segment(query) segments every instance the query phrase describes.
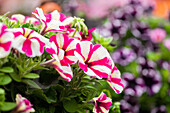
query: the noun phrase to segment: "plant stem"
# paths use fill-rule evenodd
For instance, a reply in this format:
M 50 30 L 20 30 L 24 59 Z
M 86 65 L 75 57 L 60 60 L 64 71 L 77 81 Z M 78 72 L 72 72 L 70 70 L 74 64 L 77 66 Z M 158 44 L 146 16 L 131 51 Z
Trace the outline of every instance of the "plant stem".
M 73 38 L 78 30 L 78 27 L 76 27 L 76 29 L 73 34 L 72 36 Z

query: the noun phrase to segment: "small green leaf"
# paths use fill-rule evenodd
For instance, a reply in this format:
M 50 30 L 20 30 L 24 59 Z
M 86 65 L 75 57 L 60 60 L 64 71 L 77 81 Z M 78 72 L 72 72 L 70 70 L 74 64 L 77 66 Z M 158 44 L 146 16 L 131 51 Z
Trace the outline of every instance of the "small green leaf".
M 2 75 L 0 78 L 0 85 L 5 85 L 9 84 L 12 80 L 8 75 Z
M 0 107 L 0 110 L 4 111 L 8 111 L 14 109 L 16 107 L 16 103 L 10 102 L 5 102 L 4 101 L 3 106 Z
M 29 73 L 25 75 L 22 77 L 32 79 L 39 78 L 39 75 L 34 73 Z
M 1 72 L 10 73 L 12 73 L 14 71 L 13 68 L 9 67 L 4 67 L 0 69 Z
M 64 100 L 63 105 L 66 111 L 71 112 L 76 112 L 78 110 L 79 106 L 75 99 L 71 99 L 70 101 L 65 101 Z
M 1 102 L 0 107 L 2 105 L 5 100 L 5 90 L 1 88 L 0 89 L 0 104 Z
M 21 82 L 21 79 L 19 75 L 15 73 L 10 73 L 10 75 L 12 78 L 14 80 L 18 82 Z
M 27 79 L 23 80 L 22 81 L 22 82 L 32 87 L 32 88 L 41 89 L 34 81 Z

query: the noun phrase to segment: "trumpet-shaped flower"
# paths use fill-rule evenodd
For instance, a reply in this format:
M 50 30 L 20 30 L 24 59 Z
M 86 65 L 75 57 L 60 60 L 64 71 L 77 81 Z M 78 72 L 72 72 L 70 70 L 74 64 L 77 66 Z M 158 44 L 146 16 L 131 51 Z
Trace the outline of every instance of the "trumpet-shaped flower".
M 12 42 L 12 47 L 16 48 L 19 52 L 24 53 L 28 56 L 30 57 L 41 56 L 44 51 L 44 47 L 49 41 L 49 40 L 33 30 L 26 28 L 16 28 L 12 29 L 9 29 L 9 31 L 12 31 L 15 37 L 13 43 Z
M 13 110 L 15 110 L 15 113 L 26 113 L 35 112 L 34 108 L 31 107 L 33 106 L 30 102 L 30 101 L 23 97 L 19 94 L 17 94 L 16 97 L 16 101 L 17 107 Z
M 94 45 L 91 42 L 87 41 L 82 41 L 76 45 L 76 51 L 74 53 L 77 58 L 79 62 L 79 67 L 84 70 L 84 72 L 88 75 L 92 77 L 95 77 L 99 79 L 106 78 L 111 74 L 111 69 L 113 65 L 113 63 L 109 54 L 107 50 L 102 46 L 98 44 Z
M 95 107 L 94 105 L 93 112 L 96 113 L 108 113 L 109 112 L 109 108 L 112 104 L 112 101 L 109 97 L 105 96 L 107 95 L 102 92 L 99 97 L 97 97 L 93 98 L 93 99 L 95 103 Z
M 39 23 L 39 22 L 36 18 L 22 15 L 23 14 L 16 14 L 12 15 L 12 17 L 10 18 L 10 22 L 11 21 L 16 23 L 18 20 L 20 24 L 23 24 L 31 22 L 31 24 L 38 25 Z
M 57 70 L 61 77 L 68 81 L 72 81 L 71 80 L 73 76 L 73 75 L 70 65 L 63 60 L 63 59 L 67 58 L 63 56 L 66 54 L 64 54 L 64 50 L 63 50 L 58 47 L 57 46 L 55 43 L 56 42 L 52 42 L 50 47 L 47 47 L 46 50 L 49 54 L 50 53 L 52 58 L 56 60 L 52 63 L 52 66 Z
M 54 35 L 50 37 L 50 42 L 54 42 L 57 47 L 58 49 L 59 47 L 60 52 L 61 50 L 63 54 L 64 52 L 64 54 L 63 58 L 59 59 L 62 60 L 66 63 L 71 64 L 75 63 L 77 60 L 77 59 L 74 54 L 74 52 L 76 49 L 76 45 L 79 41 L 78 40 L 73 38 L 69 38 L 67 35 L 58 33 L 57 35 Z
M 112 89 L 117 93 L 121 93 L 124 87 L 125 86 L 121 83 L 121 79 L 120 75 L 121 75 L 119 70 L 118 70 L 116 66 L 114 66 L 114 68 L 112 70 L 111 75 L 109 75 L 109 78 L 108 76 L 107 81 Z
M 71 17 L 69 18 L 64 15 L 65 14 L 60 13 L 56 10 L 49 14 L 44 14 L 42 9 L 38 8 L 36 8 L 36 13 L 33 12 L 32 14 L 34 14 L 42 23 L 41 34 L 45 34 L 46 32 L 53 31 L 66 32 L 62 29 L 67 25 L 72 21 L 73 21 L 73 18 Z
M 6 57 L 10 52 L 11 45 L 14 38 L 14 37 L 13 33 L 6 30 L 7 28 L 7 26 L 1 23 L 0 24 L 0 58 Z

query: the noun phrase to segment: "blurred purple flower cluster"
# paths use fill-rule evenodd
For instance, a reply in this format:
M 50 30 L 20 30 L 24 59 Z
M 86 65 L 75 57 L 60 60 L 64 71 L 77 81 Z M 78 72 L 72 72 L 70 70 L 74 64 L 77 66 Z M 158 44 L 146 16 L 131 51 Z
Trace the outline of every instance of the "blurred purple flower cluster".
M 169 59 L 170 52 L 170 48 L 169 29 L 165 29 L 165 25 L 169 27 L 170 25 L 165 19 L 165 24 L 159 24 L 160 21 L 155 20 L 151 20 L 149 17 L 152 11 L 154 5 L 144 5 L 141 1 L 143 0 L 130 0 L 130 2 L 122 7 L 118 8 L 109 15 L 107 20 L 104 25 L 98 27 L 97 30 L 98 33 L 105 37 L 113 37 L 113 43 L 119 45 L 114 51 L 111 56 L 114 61 L 122 74 L 123 82 L 125 86 L 124 93 L 123 97 L 124 99 L 120 101 L 120 108 L 122 113 L 144 113 L 142 112 L 149 113 L 168 113 L 165 105 L 165 101 L 169 102 L 170 98 L 164 100 L 164 102 L 160 102 L 160 97 L 162 100 L 168 96 L 169 96 L 170 88 L 168 81 L 170 73 L 170 57 Z M 150 102 L 146 102 L 148 98 L 152 98 Z M 142 19 L 144 18 L 149 18 L 148 21 Z
M 128 29 L 131 29 L 132 33 L 137 37 L 140 37 L 141 35 L 147 37 L 145 36 L 147 33 L 149 28 L 148 27 L 146 24 L 138 21 L 139 17 L 140 17 L 146 14 L 149 14 L 152 9 L 151 7 L 153 7 L 152 5 L 147 7 L 143 5 L 141 1 L 137 0 L 130 0 L 127 4 L 122 7 L 117 9 L 117 10 L 112 12 L 108 18 L 109 20 L 110 21 L 106 22 L 104 26 L 100 27 L 97 29 L 99 33 L 107 37 L 109 36 L 113 36 L 114 39 L 117 40 L 120 38 L 124 37 L 126 34 Z M 150 8 L 150 12 L 149 10 Z

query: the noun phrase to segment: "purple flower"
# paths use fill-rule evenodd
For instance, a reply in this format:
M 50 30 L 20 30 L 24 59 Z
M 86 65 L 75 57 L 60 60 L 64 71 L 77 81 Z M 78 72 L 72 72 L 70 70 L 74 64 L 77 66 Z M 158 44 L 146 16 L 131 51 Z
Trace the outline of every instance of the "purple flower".
M 144 57 L 138 57 L 137 62 L 138 62 L 140 66 L 138 67 L 138 71 L 141 72 L 143 71 L 141 70 L 148 69 L 154 69 L 156 65 L 155 62 L 152 61 L 147 59 Z
M 119 64 L 123 66 L 126 66 L 127 65 L 134 60 L 135 60 L 136 56 L 136 55 L 133 51 L 132 49 L 126 48 L 123 48 L 119 49 L 113 53 L 111 55 L 115 63 Z
M 127 40 L 127 43 L 130 47 L 131 45 L 131 47 L 135 53 L 139 56 L 141 56 L 145 54 L 146 50 L 145 50 L 143 45 L 142 45 L 141 41 L 140 41 L 135 38 L 131 38 Z
M 145 86 L 147 91 L 149 95 L 154 95 L 152 94 L 158 93 L 158 92 L 160 89 L 162 85 L 161 81 L 162 82 L 161 78 L 162 79 L 159 73 L 153 69 L 145 69 L 143 70 L 142 71 L 142 77 L 145 83 Z
M 125 95 L 124 100 L 121 100 L 120 103 L 120 109 L 121 113 L 138 113 L 139 111 L 139 109 L 138 98 L 134 96 L 128 96 L 130 95 L 126 96 Z
M 148 40 L 148 33 L 149 27 L 146 23 L 142 22 L 138 22 L 134 21 L 133 23 L 132 21 L 132 30 L 131 30 L 134 36 L 137 37 L 141 37 L 141 40 Z
M 170 61 L 159 60 L 157 65 L 162 69 L 170 70 Z
M 160 107 L 156 107 L 153 109 L 152 109 L 151 113 L 168 113 L 167 109 L 166 109 L 165 105 L 161 105 Z
M 123 77 L 123 82 L 125 83 L 125 87 L 124 91 L 126 95 L 139 96 L 140 96 L 144 93 L 142 92 L 145 92 L 145 86 L 144 88 L 145 84 L 142 78 L 135 78 L 133 74 L 129 73 L 124 73 L 122 79 Z

